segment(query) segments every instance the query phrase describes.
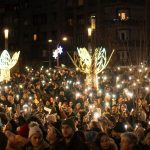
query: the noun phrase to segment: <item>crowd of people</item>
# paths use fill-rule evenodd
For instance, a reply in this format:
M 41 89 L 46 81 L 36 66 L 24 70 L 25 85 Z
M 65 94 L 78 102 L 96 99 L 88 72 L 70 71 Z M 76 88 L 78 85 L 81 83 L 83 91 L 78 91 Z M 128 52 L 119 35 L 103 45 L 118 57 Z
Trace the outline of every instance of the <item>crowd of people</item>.
M 146 150 L 150 149 L 150 143 L 149 96 L 148 88 L 146 84 L 146 92 L 140 93 L 137 98 L 132 92 L 137 91 L 129 86 L 131 78 L 127 79 L 127 75 L 123 74 L 123 72 L 110 69 L 106 70 L 99 79 L 99 89 L 96 89 L 85 84 L 85 76 L 78 72 L 64 68 L 50 69 L 52 68 L 45 69 L 43 66 L 39 69 L 34 69 L 26 66 L 24 73 L 17 72 L 13 74 L 10 81 L 4 81 L 0 83 L 0 149 L 3 150 L 77 150 Z M 125 86 L 122 91 L 121 86 Z

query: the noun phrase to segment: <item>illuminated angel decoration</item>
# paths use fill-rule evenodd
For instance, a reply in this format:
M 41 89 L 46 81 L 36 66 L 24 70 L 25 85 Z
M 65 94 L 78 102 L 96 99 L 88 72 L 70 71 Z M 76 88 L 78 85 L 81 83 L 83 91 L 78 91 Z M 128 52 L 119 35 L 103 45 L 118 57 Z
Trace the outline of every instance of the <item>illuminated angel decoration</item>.
M 0 58 L 0 68 L 1 72 L 0 77 L 0 81 L 7 80 L 5 81 L 9 81 L 10 79 L 10 69 L 14 67 L 16 64 L 19 58 L 20 52 L 19 50 L 19 52 L 15 52 L 13 56 L 12 55 L 12 59 L 10 56 L 7 50 L 4 50 L 1 55 Z
M 78 55 L 77 53 L 75 53 L 73 59 L 69 53 L 68 54 L 71 60 L 78 70 L 86 74 L 87 82 L 88 85 L 94 83 L 94 87 L 95 85 L 97 88 L 98 84 L 97 75 L 103 71 L 107 66 L 110 61 L 111 58 L 114 52 L 114 49 L 112 52 L 108 60 L 107 59 L 106 53 L 106 49 L 101 47 L 102 48 L 96 48 L 94 53 L 95 54 L 91 55 L 86 48 L 77 48 Z

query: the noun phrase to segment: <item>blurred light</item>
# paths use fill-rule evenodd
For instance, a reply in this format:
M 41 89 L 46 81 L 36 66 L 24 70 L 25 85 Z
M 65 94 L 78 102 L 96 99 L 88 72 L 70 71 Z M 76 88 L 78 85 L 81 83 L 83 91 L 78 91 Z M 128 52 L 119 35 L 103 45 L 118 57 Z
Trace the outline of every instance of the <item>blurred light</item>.
M 51 43 L 53 42 L 52 39 L 49 39 L 48 42 Z
M 8 39 L 9 30 L 8 29 L 4 29 L 5 40 L 6 39 Z

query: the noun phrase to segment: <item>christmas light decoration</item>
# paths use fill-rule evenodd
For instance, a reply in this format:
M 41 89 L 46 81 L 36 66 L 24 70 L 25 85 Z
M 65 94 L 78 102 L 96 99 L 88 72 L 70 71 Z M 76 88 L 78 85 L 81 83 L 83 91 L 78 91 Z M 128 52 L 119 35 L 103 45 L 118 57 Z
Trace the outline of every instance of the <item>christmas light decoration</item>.
M 68 53 L 69 56 L 71 60 L 75 66 L 81 72 L 85 73 L 86 75 L 86 84 L 89 85 L 96 86 L 94 87 L 98 88 L 98 74 L 102 72 L 107 66 L 110 61 L 112 56 L 114 52 L 114 49 L 112 52 L 108 60 L 107 61 L 106 53 L 106 49 L 101 47 L 102 48 L 96 48 L 94 54 L 90 54 L 86 48 L 77 48 L 78 55 L 76 52 L 74 55 L 74 57 L 70 57 L 72 56 Z
M 1 55 L 0 58 L 0 70 L 1 72 L 0 77 L 0 81 L 5 81 L 3 80 L 9 81 L 10 79 L 10 69 L 14 67 L 16 64 L 19 58 L 20 52 L 19 50 L 19 52 L 15 52 L 13 56 L 12 55 L 12 59 L 10 56 L 7 50 L 4 50 Z
M 57 49 L 55 51 L 54 49 L 53 56 L 56 60 L 60 54 L 61 55 L 63 52 L 63 48 L 61 46 L 57 46 Z

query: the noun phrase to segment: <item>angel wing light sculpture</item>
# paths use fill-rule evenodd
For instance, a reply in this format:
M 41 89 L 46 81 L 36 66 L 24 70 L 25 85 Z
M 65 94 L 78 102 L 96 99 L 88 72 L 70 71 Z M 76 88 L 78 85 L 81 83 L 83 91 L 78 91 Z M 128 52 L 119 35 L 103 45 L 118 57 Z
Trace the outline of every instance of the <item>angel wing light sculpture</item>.
M 71 60 L 76 67 L 77 68 L 82 72 L 86 74 L 86 84 L 91 86 L 98 87 L 98 80 L 97 78 L 98 74 L 102 72 L 107 66 L 111 59 L 114 52 L 114 49 L 112 52 L 108 60 L 107 59 L 106 53 L 106 49 L 101 47 L 97 47 L 99 48 L 96 48 L 94 53 L 95 54 L 91 55 L 86 48 L 77 48 L 78 55 L 77 53 L 75 53 L 73 59 L 69 53 L 68 54 Z
M 14 67 L 16 64 L 19 58 L 20 52 L 19 50 L 19 52 L 15 52 L 12 57 L 12 59 L 10 56 L 7 50 L 4 50 L 1 55 L 0 58 L 0 82 L 5 80 L 8 81 L 10 80 L 10 69 Z

